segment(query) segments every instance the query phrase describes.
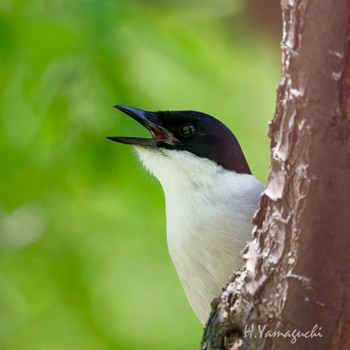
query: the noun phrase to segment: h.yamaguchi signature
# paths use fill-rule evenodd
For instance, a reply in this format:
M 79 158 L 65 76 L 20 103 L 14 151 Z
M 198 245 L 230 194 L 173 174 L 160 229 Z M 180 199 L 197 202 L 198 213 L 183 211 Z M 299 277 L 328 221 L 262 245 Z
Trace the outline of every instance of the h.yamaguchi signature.
M 284 331 L 278 330 L 267 330 L 267 325 L 258 325 L 257 327 L 253 326 L 245 326 L 244 333 L 244 337 L 253 338 L 280 338 L 278 337 L 285 338 L 290 338 L 290 342 L 293 344 L 297 342 L 299 338 L 311 339 L 314 338 L 322 338 L 323 334 L 321 332 L 322 328 L 317 324 L 311 329 L 306 331 L 297 329 L 292 329 Z

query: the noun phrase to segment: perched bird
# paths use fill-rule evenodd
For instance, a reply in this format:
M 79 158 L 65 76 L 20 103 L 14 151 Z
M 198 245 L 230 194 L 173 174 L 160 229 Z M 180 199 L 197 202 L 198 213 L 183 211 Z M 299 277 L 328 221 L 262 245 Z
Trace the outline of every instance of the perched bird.
M 133 145 L 145 167 L 149 169 L 161 183 L 166 198 L 166 220 L 168 245 L 170 254 L 188 299 L 200 321 L 204 324 L 208 319 L 212 298 L 217 297 L 232 273 L 242 267 L 241 251 L 251 238 L 252 227 L 251 220 L 258 205 L 263 186 L 252 174 L 237 139 L 225 125 L 211 116 L 200 112 L 190 111 L 169 111 L 151 112 L 123 105 L 117 105 L 116 108 L 125 113 L 147 128 L 151 132 L 152 138 L 141 138 L 117 136 L 107 137 L 111 140 L 121 143 Z

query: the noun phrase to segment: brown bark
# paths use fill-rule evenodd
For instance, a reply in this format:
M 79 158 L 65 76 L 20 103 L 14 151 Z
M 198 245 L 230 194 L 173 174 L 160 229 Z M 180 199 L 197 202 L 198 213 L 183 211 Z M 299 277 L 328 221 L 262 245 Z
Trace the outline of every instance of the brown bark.
M 283 24 L 282 55 L 282 78 L 278 90 L 276 115 L 270 126 L 271 148 L 271 171 L 267 187 L 262 197 L 260 208 L 254 220 L 255 225 L 254 238 L 245 253 L 246 263 L 244 269 L 232 281 L 215 304 L 203 337 L 202 349 L 236 349 L 243 340 L 243 345 L 238 349 L 350 349 L 350 43 L 350 0 L 282 0 Z M 300 331 L 304 334 L 294 332 L 296 343 L 292 343 L 292 332 Z

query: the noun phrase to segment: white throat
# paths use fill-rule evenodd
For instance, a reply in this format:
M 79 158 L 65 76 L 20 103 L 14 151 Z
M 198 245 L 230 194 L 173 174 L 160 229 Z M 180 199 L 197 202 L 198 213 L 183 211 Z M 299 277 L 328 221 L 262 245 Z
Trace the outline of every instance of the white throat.
M 195 312 L 201 321 L 205 323 L 209 315 L 212 298 L 217 297 L 231 274 L 242 266 L 242 262 L 240 252 L 251 238 L 252 225 L 251 220 L 259 201 L 263 186 L 253 175 L 241 174 L 226 170 L 209 159 L 198 157 L 187 151 L 168 150 L 163 148 L 147 148 L 136 146 L 137 151 L 143 163 L 158 179 L 162 185 L 166 201 L 167 236 L 169 251 L 187 296 Z

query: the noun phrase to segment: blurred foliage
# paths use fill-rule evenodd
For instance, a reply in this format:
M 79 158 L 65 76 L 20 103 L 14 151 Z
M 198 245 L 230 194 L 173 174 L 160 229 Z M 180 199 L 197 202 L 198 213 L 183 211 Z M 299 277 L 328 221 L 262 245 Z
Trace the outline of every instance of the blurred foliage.
M 129 147 L 112 143 L 104 138 L 108 135 L 132 135 L 145 134 L 143 128 L 110 107 L 118 102 L 152 110 L 171 109 L 195 109 L 214 115 L 227 124 L 236 134 L 256 175 L 263 181 L 267 179 L 269 156 L 269 142 L 267 138 L 267 122 L 274 114 L 275 89 L 279 74 L 279 54 L 273 43 L 244 20 L 244 1 L 146 1 L 126 0 L 108 1 L 86 0 L 1 0 L 0 8 L 0 254 L 0 348 L 9 350 L 102 349 L 198 349 L 202 329 L 187 302 L 167 252 L 166 246 L 164 204 L 160 186 L 142 169 Z

